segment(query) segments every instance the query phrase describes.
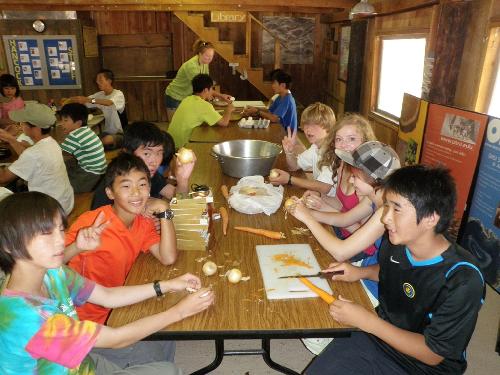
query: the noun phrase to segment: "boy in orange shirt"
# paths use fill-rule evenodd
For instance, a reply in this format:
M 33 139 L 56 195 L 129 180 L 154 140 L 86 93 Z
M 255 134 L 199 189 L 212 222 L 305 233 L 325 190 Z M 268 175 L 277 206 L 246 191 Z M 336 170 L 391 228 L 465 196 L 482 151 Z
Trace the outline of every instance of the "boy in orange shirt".
M 150 190 L 150 173 L 143 160 L 135 155 L 124 153 L 118 156 L 109 164 L 105 177 L 106 193 L 113 203 L 82 214 L 72 225 L 66 235 L 65 261 L 69 263 L 69 267 L 85 277 L 107 287 L 123 286 L 126 278 L 134 262 L 141 252 L 150 252 L 164 265 L 173 264 L 177 257 L 175 230 L 172 222 L 173 214 L 165 200 L 149 198 Z M 77 235 L 80 230 L 93 225 L 101 234 L 100 243 L 95 250 L 87 252 L 80 250 Z M 80 320 L 89 320 L 102 324 L 106 322 L 110 309 L 89 303 L 77 308 Z M 154 215 L 160 219 L 160 235 L 156 231 L 153 219 L 143 216 L 143 214 Z M 94 236 L 89 232 L 87 236 Z

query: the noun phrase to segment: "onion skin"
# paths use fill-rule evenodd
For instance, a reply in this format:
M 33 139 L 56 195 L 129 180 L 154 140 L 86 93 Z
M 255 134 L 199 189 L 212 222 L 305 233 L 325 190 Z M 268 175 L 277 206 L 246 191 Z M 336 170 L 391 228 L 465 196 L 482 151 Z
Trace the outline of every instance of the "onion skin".
M 213 262 L 211 261 L 209 261 L 205 263 L 202 268 L 203 273 L 207 276 L 211 276 L 215 274 L 216 273 L 218 269 L 217 265 Z

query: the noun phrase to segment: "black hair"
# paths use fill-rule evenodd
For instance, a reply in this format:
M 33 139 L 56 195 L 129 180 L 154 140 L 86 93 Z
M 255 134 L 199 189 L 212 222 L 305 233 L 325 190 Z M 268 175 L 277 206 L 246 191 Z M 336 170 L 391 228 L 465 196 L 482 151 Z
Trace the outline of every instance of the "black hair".
M 269 79 L 272 81 L 273 80 L 275 75 L 279 72 L 283 72 L 283 70 L 279 68 L 277 69 L 273 69 L 269 74 Z
M 124 134 L 123 147 L 126 152 L 133 153 L 141 146 L 147 146 L 152 147 L 162 145 L 164 154 L 162 164 L 169 164 L 175 152 L 175 145 L 171 135 L 161 130 L 153 123 L 141 121 L 132 123 L 127 129 Z
M 121 153 L 111 161 L 107 168 L 104 178 L 106 188 L 111 188 L 115 180 L 118 176 L 122 176 L 127 174 L 131 171 L 135 169 L 141 172 L 144 172 L 147 177 L 149 183 L 150 181 L 150 174 L 149 170 L 144 161 L 140 158 L 130 153 Z
M 100 70 L 99 70 L 96 76 L 100 74 L 104 75 L 105 78 L 111 81 L 111 84 L 113 84 L 114 80 L 114 74 L 111 70 L 107 69 L 102 69 Z
M 87 126 L 88 110 L 85 105 L 78 103 L 70 103 L 63 106 L 59 112 L 61 117 L 69 117 L 74 122 L 81 121 L 81 126 Z
M 276 69 L 276 70 L 272 75 L 271 77 L 272 81 L 276 81 L 280 84 L 284 83 L 286 88 L 290 88 L 290 87 L 292 80 L 291 76 L 282 70 L 280 69 Z
M 0 95 L 4 96 L 3 93 L 3 89 L 9 87 L 15 87 L 16 91 L 15 96 L 19 98 L 20 92 L 20 90 L 19 85 L 17 80 L 13 75 L 9 74 L 2 74 L 0 77 Z
M 200 93 L 205 89 L 210 89 L 214 84 L 213 79 L 207 74 L 197 74 L 192 80 L 193 93 L 198 94 L 196 93 Z
M 50 233 L 54 230 L 60 230 L 54 226 L 56 218 L 59 215 L 65 228 L 67 224 L 65 213 L 58 201 L 44 193 L 34 191 L 13 194 L 0 201 L 0 268 L 6 273 L 10 273 L 15 265 L 17 259 L 32 259 L 27 248 L 36 235 Z
M 51 130 L 53 126 L 53 125 L 47 128 L 41 128 L 39 126 L 32 124 L 28 122 L 24 122 L 31 128 L 40 128 L 41 133 L 43 135 L 50 134 Z
M 390 192 L 397 194 L 405 198 L 414 206 L 416 213 L 417 225 L 423 218 L 428 217 L 434 213 L 438 214 L 440 218 L 434 229 L 435 233 L 441 234 L 445 233 L 452 223 L 457 197 L 455 182 L 448 169 L 441 167 L 435 167 L 423 165 L 414 165 L 401 168 L 395 171 L 386 178 L 382 183 L 385 193 Z

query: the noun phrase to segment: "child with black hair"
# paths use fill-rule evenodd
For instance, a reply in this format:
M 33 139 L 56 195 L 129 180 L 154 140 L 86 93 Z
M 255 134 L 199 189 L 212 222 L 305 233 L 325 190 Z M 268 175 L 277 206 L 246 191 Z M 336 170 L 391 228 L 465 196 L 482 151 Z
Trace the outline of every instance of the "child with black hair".
M 196 276 L 188 274 L 169 280 L 134 286 L 109 288 L 83 277 L 63 264 L 66 216 L 58 202 L 46 194 L 33 192 L 11 195 L 0 202 L 0 267 L 8 275 L 0 287 L 0 373 L 4 375 L 33 374 L 123 374 L 123 369 L 99 355 L 89 351 L 94 348 L 120 348 L 134 343 L 177 321 L 207 309 L 214 301 L 214 293 L 207 289 L 201 289 L 200 279 Z M 188 286 L 198 290 L 167 310 L 114 329 L 88 320 L 80 320 L 75 308 L 88 302 L 113 308 L 134 304 L 156 296 L 158 288 L 162 293 L 173 292 L 184 292 Z M 99 242 L 99 237 L 109 224 L 104 223 L 99 218 L 88 226 L 81 229 L 77 236 L 77 242 L 82 249 L 92 251 Z M 157 362 L 126 368 L 127 374 L 180 375 L 180 370 L 171 362 Z
M 67 136 L 61 145 L 69 179 L 75 193 L 81 193 L 91 191 L 105 172 L 106 168 L 106 161 L 103 144 L 97 135 L 87 126 L 88 110 L 85 105 L 77 103 L 70 103 L 63 106 L 59 113 L 61 117 L 63 130 Z
M 196 158 L 191 162 L 187 163 L 180 163 L 175 156 L 175 146 L 172 137 L 167 133 L 159 129 L 155 124 L 147 122 L 135 122 L 130 125 L 124 135 L 123 147 L 123 151 L 140 157 L 146 164 L 150 173 L 151 181 L 151 197 L 156 198 L 163 198 L 170 199 L 178 193 L 189 193 L 189 180 L 195 164 Z M 105 193 L 105 184 L 102 179 L 96 188 L 91 206 L 91 210 L 112 203 Z M 173 170 L 167 170 L 171 177 L 167 179 L 158 171 L 162 165 L 170 166 L 172 160 L 175 160 Z
M 222 117 L 208 101 L 213 99 L 215 91 L 213 87 L 214 83 L 211 77 L 207 74 L 198 74 L 192 79 L 193 94 L 184 98 L 175 112 L 169 125 L 168 133 L 174 138 L 176 150 L 182 147 L 188 142 L 194 128 L 206 123 L 210 126 L 217 125 L 225 127 L 229 125 L 231 113 L 234 111 L 234 107 L 230 102 L 225 108 Z
M 10 111 L 21 109 L 24 107 L 24 102 L 21 96 L 19 85 L 17 79 L 13 75 L 9 74 L 2 74 L 0 77 L 0 127 L 4 128 L 14 123 L 9 117 L 8 115 Z
M 366 278 L 379 281 L 379 304 L 376 316 L 359 305 L 340 297 L 330 305 L 330 314 L 337 322 L 357 328 L 363 332 L 353 332 L 350 338 L 337 338 L 315 359 L 305 371 L 307 375 L 332 373 L 351 374 L 445 374 L 456 374 L 465 372 L 466 366 L 465 350 L 472 335 L 485 294 L 484 278 L 470 253 L 448 240 L 445 235 L 452 221 L 456 202 L 456 188 L 449 171 L 439 167 L 416 165 L 399 169 L 383 181 L 384 197 L 384 210 L 381 219 L 387 232 L 379 251 L 379 264 L 366 267 L 355 267 L 347 263 L 332 263 L 326 271 L 343 271 L 343 275 L 332 276 L 335 281 L 353 282 Z
M 83 276 L 107 287 L 115 287 L 122 286 L 136 258 L 142 253 L 149 252 L 163 265 L 173 264 L 177 258 L 176 236 L 172 220 L 173 212 L 165 200 L 150 198 L 150 171 L 142 159 L 130 153 L 120 153 L 109 165 L 104 178 L 106 195 L 112 200 L 112 205 L 103 206 L 80 215 L 66 233 L 66 245 L 65 258 L 71 268 Z M 124 364 L 140 360 L 144 351 L 140 347 L 147 346 L 150 360 L 173 359 L 175 347 L 172 342 L 137 343 L 134 347 L 138 355 L 130 351 L 107 353 L 100 353 L 117 363 Z M 96 222 L 107 224 L 100 237 L 100 244 L 91 252 L 82 251 L 78 243 L 78 232 Z M 103 325 L 111 309 L 94 304 L 88 303 L 77 308 L 80 319 L 88 319 Z M 159 234 L 157 230 L 152 215 L 159 220 Z M 112 268 L 114 272 L 108 272 Z
M 290 75 L 279 69 L 273 71 L 271 79 L 272 79 L 272 87 L 274 94 L 280 95 L 274 99 L 268 110 L 249 106 L 241 113 L 245 116 L 250 115 L 268 119 L 272 122 L 281 124 L 285 130 L 290 127 L 292 133 L 297 131 L 297 113 L 296 104 L 290 90 L 290 87 L 292 79 Z

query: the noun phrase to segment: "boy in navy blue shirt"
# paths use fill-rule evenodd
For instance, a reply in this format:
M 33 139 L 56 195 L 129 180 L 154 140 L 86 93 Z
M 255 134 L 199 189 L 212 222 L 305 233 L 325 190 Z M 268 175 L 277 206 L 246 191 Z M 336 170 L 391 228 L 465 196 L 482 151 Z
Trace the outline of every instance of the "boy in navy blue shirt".
M 265 119 L 269 119 L 271 122 L 280 123 L 285 129 L 290 128 L 292 133 L 297 130 L 297 111 L 295 101 L 289 89 L 292 80 L 290 75 L 279 69 L 272 72 L 272 88 L 274 93 L 278 95 L 271 104 L 268 110 L 251 107 L 246 108 L 243 112 L 243 115 L 257 116 Z
M 379 281 L 379 304 L 376 316 L 357 304 L 339 297 L 330 307 L 331 316 L 338 322 L 358 328 L 361 332 L 353 332 L 351 337 L 335 339 L 306 369 L 305 374 L 459 374 L 465 372 L 466 367 L 465 350 L 473 333 L 485 291 L 484 279 L 471 254 L 454 243 L 450 243 L 444 235 L 452 221 L 456 200 L 456 191 L 454 182 L 448 171 L 441 168 L 416 165 L 397 170 L 383 182 L 385 207 L 382 220 L 387 231 L 379 252 L 379 264 L 366 267 L 355 267 L 347 263 L 332 263 L 327 271 L 344 270 L 344 275 L 332 276 L 332 280 L 352 282 L 364 279 Z

